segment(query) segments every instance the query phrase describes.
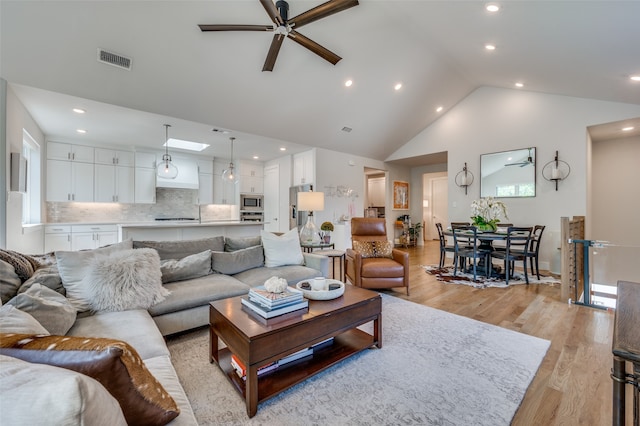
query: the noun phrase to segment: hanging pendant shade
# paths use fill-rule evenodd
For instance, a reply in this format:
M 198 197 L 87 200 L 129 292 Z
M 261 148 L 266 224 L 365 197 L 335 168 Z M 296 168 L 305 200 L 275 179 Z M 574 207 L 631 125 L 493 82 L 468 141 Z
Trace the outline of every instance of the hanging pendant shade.
M 165 128 L 165 153 L 162 158 L 162 161 L 158 163 L 156 171 L 158 177 L 166 179 L 175 179 L 178 174 L 178 170 L 176 166 L 172 163 L 171 157 L 168 152 L 168 128 L 172 126 L 168 124 L 164 124 Z
M 223 170 L 222 176 L 222 180 L 227 183 L 237 184 L 239 180 L 233 164 L 233 144 L 236 137 L 230 137 L 231 145 L 231 158 L 229 166 L 227 169 Z

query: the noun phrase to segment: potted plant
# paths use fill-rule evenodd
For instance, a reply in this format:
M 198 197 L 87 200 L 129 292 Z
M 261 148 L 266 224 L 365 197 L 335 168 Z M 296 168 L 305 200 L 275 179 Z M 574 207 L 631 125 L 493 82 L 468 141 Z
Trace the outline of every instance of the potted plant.
M 329 244 L 330 242 L 330 234 L 334 229 L 334 225 L 330 222 L 326 221 L 321 224 L 320 228 L 322 232 L 322 239 L 325 244 Z

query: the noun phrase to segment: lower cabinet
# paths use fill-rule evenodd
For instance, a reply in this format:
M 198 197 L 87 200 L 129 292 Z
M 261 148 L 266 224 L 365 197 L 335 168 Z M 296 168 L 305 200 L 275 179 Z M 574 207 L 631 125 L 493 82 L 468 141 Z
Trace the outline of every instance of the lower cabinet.
M 45 226 L 45 252 L 57 251 L 58 250 L 73 251 L 96 248 L 107 245 L 116 243 L 118 240 L 117 225 L 107 224 L 93 224 L 91 225 L 49 225 Z
M 71 251 L 71 225 L 45 225 L 44 244 L 44 249 L 45 253 L 61 250 L 62 251 Z

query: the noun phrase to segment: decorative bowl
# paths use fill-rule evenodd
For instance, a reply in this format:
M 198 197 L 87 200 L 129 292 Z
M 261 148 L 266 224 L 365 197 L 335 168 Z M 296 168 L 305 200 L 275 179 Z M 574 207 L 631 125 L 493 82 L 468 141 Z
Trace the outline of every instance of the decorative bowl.
M 297 283 L 295 287 L 299 290 L 302 291 L 305 298 L 313 300 L 329 300 L 337 298 L 343 295 L 345 288 L 345 284 L 340 281 L 331 279 L 326 279 L 327 286 L 331 284 L 339 284 L 341 287 L 333 290 L 320 290 L 320 291 L 308 289 L 308 290 L 301 287 L 302 283 L 307 283 L 311 284 L 310 280 L 303 280 Z

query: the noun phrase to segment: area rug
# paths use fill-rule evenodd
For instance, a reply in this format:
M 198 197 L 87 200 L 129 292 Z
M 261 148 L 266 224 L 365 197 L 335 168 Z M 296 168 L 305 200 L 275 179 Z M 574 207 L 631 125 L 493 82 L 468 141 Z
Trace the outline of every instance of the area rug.
M 457 275 L 453 275 L 454 270 L 453 266 L 447 266 L 440 268 L 436 265 L 431 265 L 427 266 L 422 266 L 428 274 L 434 275 L 439 281 L 451 284 L 461 284 L 471 286 L 476 288 L 499 287 L 504 288 L 513 285 L 526 284 L 525 278 L 523 273 L 515 273 L 514 277 L 510 278 L 508 286 L 503 278 L 492 277 L 488 278 L 479 274 L 476 275 L 476 280 L 473 279 L 473 274 L 465 273 L 458 270 Z M 545 276 L 541 275 L 539 280 L 536 275 L 529 274 L 529 284 L 537 284 L 560 285 L 562 281 L 552 276 Z
M 244 402 L 216 365 L 208 361 L 208 329 L 202 329 L 167 341 L 173 363 L 199 423 L 205 425 L 509 425 L 550 345 L 548 341 L 420 305 L 383 294 L 383 348 L 364 351 L 260 404 L 256 416 L 248 419 Z M 371 331 L 369 323 L 362 327 Z

